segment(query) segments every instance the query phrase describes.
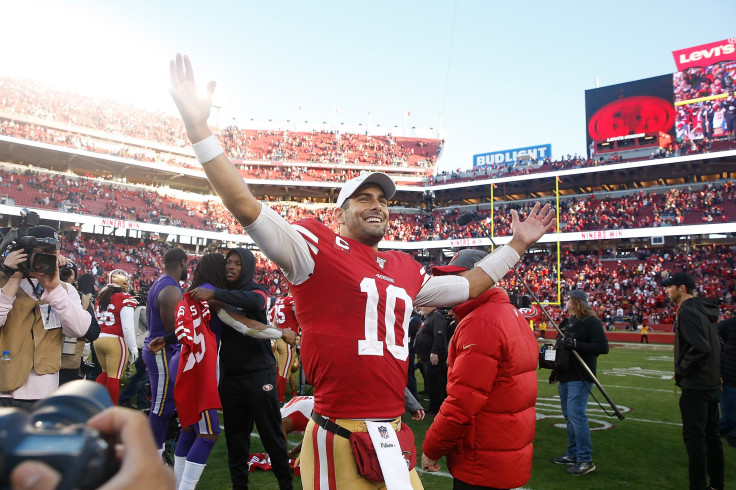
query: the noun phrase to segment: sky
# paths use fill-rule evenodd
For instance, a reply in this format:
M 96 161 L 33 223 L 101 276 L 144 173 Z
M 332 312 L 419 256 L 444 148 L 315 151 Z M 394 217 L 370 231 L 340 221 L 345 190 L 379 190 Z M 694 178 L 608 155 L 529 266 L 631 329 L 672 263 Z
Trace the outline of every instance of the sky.
M 615 2 L 559 1 L 504 2 L 488 0 L 352 1 L 178 1 L 2 0 L 4 49 L 0 51 L 0 75 L 32 80 L 90 96 L 110 98 L 153 110 L 177 114 L 167 90 L 169 61 L 178 51 L 190 55 L 198 82 L 217 81 L 211 122 L 244 126 L 256 121 L 298 122 L 317 128 L 393 128 L 394 132 L 431 129 L 446 140 L 438 170 L 470 169 L 475 154 L 551 143 L 553 158 L 586 152 L 584 90 L 625 82 L 675 72 L 672 51 L 735 37 L 736 2 L 732 0 L 692 1 L 619 0 Z

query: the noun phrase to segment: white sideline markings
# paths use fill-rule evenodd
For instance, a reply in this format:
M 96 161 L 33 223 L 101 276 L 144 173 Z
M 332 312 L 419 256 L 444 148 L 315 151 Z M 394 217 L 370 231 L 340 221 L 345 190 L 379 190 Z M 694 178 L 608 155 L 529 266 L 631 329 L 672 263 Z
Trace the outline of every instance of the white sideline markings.
M 673 393 L 672 389 L 667 390 L 667 389 L 646 388 L 642 387 L 624 386 L 612 385 L 608 385 L 609 388 L 626 389 L 638 390 L 647 391 L 659 392 L 668 393 Z
M 674 391 L 671 389 L 668 390 L 666 389 L 647 388 L 643 387 L 625 386 L 615 385 L 605 385 L 609 388 L 626 389 L 637 390 L 657 392 L 671 393 Z M 548 382 L 543 380 L 538 380 L 538 383 L 543 384 L 548 384 Z

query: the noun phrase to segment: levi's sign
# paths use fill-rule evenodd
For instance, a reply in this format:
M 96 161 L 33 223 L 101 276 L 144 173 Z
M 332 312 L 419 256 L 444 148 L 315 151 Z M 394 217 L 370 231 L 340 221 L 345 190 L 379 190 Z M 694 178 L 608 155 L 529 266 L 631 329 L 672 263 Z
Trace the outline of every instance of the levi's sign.
M 726 61 L 731 61 L 736 60 L 736 38 L 728 38 L 730 39 L 676 51 L 672 51 L 678 71 L 683 71 L 692 67 L 703 67 Z
M 499 151 L 481 154 L 477 154 L 473 156 L 473 167 L 483 167 L 493 165 L 497 167 L 514 163 L 528 159 L 539 160 L 543 160 L 551 157 L 551 144 L 546 144 L 542 145 L 534 146 Z

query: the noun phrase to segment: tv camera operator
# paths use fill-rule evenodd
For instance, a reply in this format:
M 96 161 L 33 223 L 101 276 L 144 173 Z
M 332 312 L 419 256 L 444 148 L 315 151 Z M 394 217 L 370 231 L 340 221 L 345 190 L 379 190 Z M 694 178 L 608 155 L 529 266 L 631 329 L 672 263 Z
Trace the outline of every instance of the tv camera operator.
M 50 395 L 59 385 L 59 373 L 64 337 L 85 337 L 90 326 L 91 316 L 82 307 L 80 298 L 73 285 L 61 282 L 59 274 L 59 265 L 64 266 L 68 261 L 59 254 L 59 238 L 56 230 L 48 226 L 38 224 L 38 215 L 34 213 L 24 213 L 20 226 L 7 232 L 0 243 L 0 255 L 8 251 L 4 259 L 0 279 L 0 347 L 3 356 L 0 362 L 0 406 L 14 406 L 28 408 L 36 401 Z

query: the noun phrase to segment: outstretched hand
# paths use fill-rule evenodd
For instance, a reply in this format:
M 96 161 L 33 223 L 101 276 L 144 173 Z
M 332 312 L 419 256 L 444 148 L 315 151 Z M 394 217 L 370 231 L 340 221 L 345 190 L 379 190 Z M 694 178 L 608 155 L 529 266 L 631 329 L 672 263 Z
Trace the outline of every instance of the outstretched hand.
M 525 220 L 521 222 L 517 211 L 513 209 L 511 211 L 512 220 L 511 225 L 513 232 L 512 247 L 514 242 L 523 248 L 521 251 L 514 247 L 520 255 L 530 246 L 541 238 L 546 233 L 552 230 L 555 224 L 555 211 L 549 203 L 542 207 L 540 203 L 536 203 Z
M 188 56 L 177 53 L 176 59 L 170 61 L 170 93 L 180 113 L 191 141 L 195 143 L 204 139 L 211 134 L 207 125 L 207 120 L 210 114 L 211 98 L 216 86 L 214 81 L 209 82 L 204 93 L 197 90 L 191 62 Z

